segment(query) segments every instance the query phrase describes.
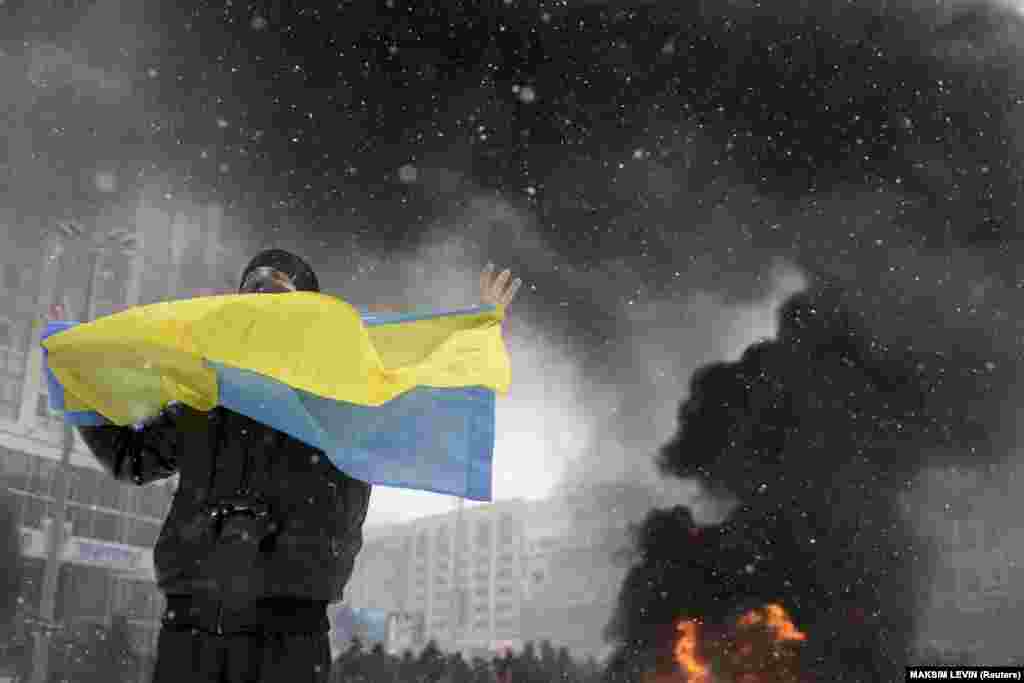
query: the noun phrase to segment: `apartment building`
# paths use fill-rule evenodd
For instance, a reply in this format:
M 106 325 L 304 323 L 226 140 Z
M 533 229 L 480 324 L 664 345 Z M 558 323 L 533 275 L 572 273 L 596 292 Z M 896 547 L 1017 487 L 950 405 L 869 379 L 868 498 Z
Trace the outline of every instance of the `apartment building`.
M 416 650 L 432 639 L 444 649 L 462 651 L 468 655 L 489 653 L 498 649 L 520 645 L 525 549 L 525 501 L 513 500 L 473 506 L 395 526 L 366 529 L 364 547 L 357 559 L 354 573 L 346 592 L 346 601 L 351 607 L 385 610 L 397 617 L 418 624 L 404 629 L 413 633 L 401 646 Z
M 628 546 L 627 525 L 649 510 L 650 498 L 628 487 L 613 484 L 574 492 L 565 491 L 542 501 L 511 500 L 466 508 L 404 524 L 366 530 L 366 539 L 345 598 L 350 606 L 392 612 L 403 638 L 391 644 L 392 650 L 417 649 L 433 638 L 442 648 L 462 651 L 466 656 L 491 655 L 507 648 L 518 649 L 526 642 L 548 639 L 557 646 L 568 646 L 576 656 L 602 656 L 608 651 L 602 633 L 611 616 L 627 566 L 618 553 Z
M 9 486 L 17 505 L 26 562 L 22 614 L 14 641 L 0 652 L 0 658 L 26 656 L 18 646 L 31 632 L 32 618 L 39 605 L 50 521 L 54 506 L 55 474 L 61 459 L 63 425 L 60 416 L 50 411 L 38 337 L 47 316 L 79 318 L 83 311 L 86 282 L 94 272 L 92 317 L 102 316 L 133 305 L 189 296 L 224 288 L 225 262 L 230 256 L 221 245 L 225 219 L 219 210 L 144 195 L 135 206 L 120 207 L 88 222 L 83 232 L 101 234 L 115 227 L 134 236 L 135 249 L 122 249 L 115 243 L 101 253 L 94 269 L 86 245 L 53 236 L 48 226 L 31 224 L 31 219 L 0 211 L 0 353 L 0 485 Z M 163 605 L 154 582 L 152 550 L 175 489 L 177 478 L 140 487 L 120 484 L 107 475 L 77 438 L 71 458 L 69 504 L 56 607 L 57 623 L 69 626 L 82 622 L 107 622 L 114 613 L 128 617 L 139 650 L 151 654 Z M 237 272 L 237 263 L 229 263 L 232 276 Z

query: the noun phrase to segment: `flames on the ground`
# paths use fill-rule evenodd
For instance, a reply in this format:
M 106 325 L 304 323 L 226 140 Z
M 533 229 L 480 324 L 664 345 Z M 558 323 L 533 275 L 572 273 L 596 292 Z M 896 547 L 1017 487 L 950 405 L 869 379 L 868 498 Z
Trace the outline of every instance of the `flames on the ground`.
M 676 625 L 680 634 L 674 648 L 675 659 L 680 667 L 687 675 L 688 683 L 706 683 L 708 675 L 708 667 L 700 658 L 698 651 L 700 643 L 700 622 L 696 620 L 685 620 Z
M 769 604 L 760 609 L 753 609 L 742 614 L 731 627 L 720 633 L 706 627 L 700 619 L 683 619 L 676 626 L 678 635 L 673 648 L 674 660 L 686 683 L 787 683 L 801 681 L 797 665 L 797 645 L 807 640 L 807 635 L 798 629 L 784 608 L 777 604 Z M 658 680 L 669 680 L 660 676 Z
M 741 626 L 751 626 L 763 623 L 772 632 L 779 641 L 806 641 L 806 634 L 798 630 L 783 607 L 776 604 L 769 604 L 760 611 L 752 610 L 742 615 L 737 623 Z

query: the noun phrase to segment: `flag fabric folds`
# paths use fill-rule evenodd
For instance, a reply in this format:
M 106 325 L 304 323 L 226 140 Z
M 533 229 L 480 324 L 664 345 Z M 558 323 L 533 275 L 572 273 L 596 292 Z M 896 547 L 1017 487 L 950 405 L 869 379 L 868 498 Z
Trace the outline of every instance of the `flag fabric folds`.
M 507 393 L 511 379 L 510 363 L 501 334 L 504 307 L 482 306 L 460 310 L 394 314 L 363 313 L 342 300 L 321 293 L 297 292 L 285 294 L 223 295 L 141 306 L 87 323 L 51 322 L 42 336 L 50 402 L 72 425 L 135 424 L 156 414 L 172 400 L 206 411 L 219 405 L 245 415 L 321 449 L 342 472 L 371 484 L 436 492 L 481 501 L 491 500 L 496 393 Z

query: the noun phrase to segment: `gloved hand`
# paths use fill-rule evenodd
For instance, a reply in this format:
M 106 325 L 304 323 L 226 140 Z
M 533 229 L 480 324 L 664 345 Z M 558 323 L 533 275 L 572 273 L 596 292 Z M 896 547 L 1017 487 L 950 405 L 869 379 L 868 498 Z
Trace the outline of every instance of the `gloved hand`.
M 152 426 L 173 426 L 175 422 L 184 412 L 185 408 L 185 404 L 179 401 L 172 401 L 165 406 L 160 412 L 153 416 L 132 425 L 134 431 L 141 431 Z

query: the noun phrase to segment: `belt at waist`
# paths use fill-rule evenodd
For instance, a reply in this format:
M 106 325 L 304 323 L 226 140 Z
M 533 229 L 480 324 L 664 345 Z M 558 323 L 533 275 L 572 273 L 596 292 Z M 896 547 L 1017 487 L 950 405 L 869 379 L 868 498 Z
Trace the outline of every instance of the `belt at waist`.
M 163 620 L 164 627 L 170 629 L 197 629 L 217 634 L 252 633 L 268 632 L 279 633 L 327 633 L 330 629 L 326 610 L 327 602 L 287 597 L 273 597 L 258 599 L 242 608 L 229 608 L 217 599 L 203 596 L 171 595 L 167 597 L 167 605 Z

